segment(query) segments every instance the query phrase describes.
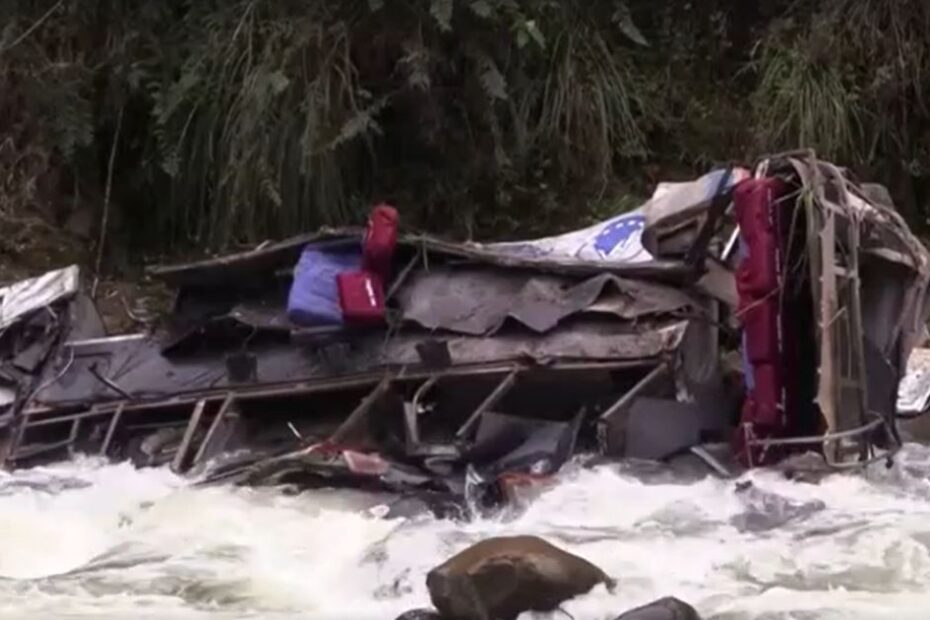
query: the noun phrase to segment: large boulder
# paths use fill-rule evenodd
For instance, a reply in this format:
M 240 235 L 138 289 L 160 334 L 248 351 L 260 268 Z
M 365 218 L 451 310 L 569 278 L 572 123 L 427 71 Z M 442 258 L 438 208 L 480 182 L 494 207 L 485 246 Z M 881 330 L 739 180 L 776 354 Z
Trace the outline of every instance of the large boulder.
M 428 573 L 427 585 L 433 604 L 443 618 L 450 620 L 514 620 L 525 611 L 554 611 L 564 601 L 588 592 L 602 582 L 611 590 L 615 582 L 595 565 L 534 536 L 516 536 L 486 539 L 462 551 Z
M 614 620 L 701 620 L 700 616 L 692 606 L 676 598 L 666 597 L 626 612 Z

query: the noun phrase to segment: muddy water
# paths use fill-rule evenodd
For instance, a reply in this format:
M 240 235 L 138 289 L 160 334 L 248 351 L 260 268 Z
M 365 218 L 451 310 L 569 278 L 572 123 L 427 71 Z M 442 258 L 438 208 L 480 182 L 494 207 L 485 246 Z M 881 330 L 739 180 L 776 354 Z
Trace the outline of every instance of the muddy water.
M 879 465 L 865 475 L 836 475 L 814 485 L 786 481 L 772 472 L 751 472 L 752 493 L 736 492 L 734 482 L 713 479 L 685 480 L 612 466 L 568 468 L 557 485 L 519 514 L 464 524 L 425 517 L 385 519 L 380 498 L 345 492 L 316 492 L 291 497 L 273 491 L 224 488 L 193 489 L 168 472 L 84 461 L 0 476 L 0 618 L 275 618 L 385 620 L 428 601 L 422 577 L 428 568 L 473 541 L 494 534 L 527 533 L 542 535 L 597 563 L 621 581 L 615 595 L 600 589 L 565 606 L 575 619 L 612 619 L 624 609 L 670 593 L 690 601 L 708 618 L 727 620 L 928 618 L 930 602 L 930 449 L 909 447 L 891 470 Z

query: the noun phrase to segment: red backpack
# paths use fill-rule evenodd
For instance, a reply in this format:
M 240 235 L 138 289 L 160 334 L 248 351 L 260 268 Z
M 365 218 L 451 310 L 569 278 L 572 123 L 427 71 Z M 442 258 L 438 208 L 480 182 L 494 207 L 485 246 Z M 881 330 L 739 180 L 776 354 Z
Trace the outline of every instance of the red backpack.
M 386 204 L 379 204 L 373 208 L 368 221 L 367 230 L 363 242 L 363 249 L 362 270 L 370 272 L 380 277 L 382 282 L 389 282 L 391 263 L 397 242 L 399 217 L 396 209 Z
M 340 305 L 344 321 L 350 325 L 367 325 L 371 326 L 381 324 L 385 318 L 385 303 L 383 285 L 379 276 L 367 271 L 347 271 L 337 275 L 336 280 Z

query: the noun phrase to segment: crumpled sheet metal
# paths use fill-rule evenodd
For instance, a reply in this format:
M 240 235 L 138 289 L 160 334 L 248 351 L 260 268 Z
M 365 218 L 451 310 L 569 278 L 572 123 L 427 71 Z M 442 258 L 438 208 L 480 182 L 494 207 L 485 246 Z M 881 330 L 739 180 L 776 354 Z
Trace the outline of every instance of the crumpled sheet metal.
M 441 268 L 416 273 L 398 295 L 403 318 L 431 330 L 438 329 L 469 335 L 486 335 L 496 333 L 508 318 L 514 320 L 538 333 L 550 331 L 566 318 L 581 313 L 607 314 L 626 320 L 681 311 L 694 305 L 692 299 L 680 289 L 639 281 L 626 280 L 610 274 L 600 274 L 578 283 L 568 278 L 543 275 L 529 278 L 523 273 L 489 269 L 455 269 Z
M 897 410 L 898 414 L 916 415 L 925 411 L 930 403 L 930 349 L 924 348 L 915 348 L 911 353 L 907 366 L 907 372 L 898 386 Z
M 53 408 L 80 403 L 87 404 L 121 400 L 125 397 L 95 377 L 92 368 L 138 400 L 158 401 L 188 394 L 240 387 L 229 379 L 223 355 L 209 354 L 179 358 L 162 355 L 159 340 L 153 336 L 140 335 L 67 344 L 43 373 L 42 387 L 33 398 L 33 405 Z M 525 334 L 499 334 L 493 337 L 455 336 L 445 340 L 454 364 L 515 363 L 532 360 L 542 363 L 549 361 L 628 361 L 649 360 L 674 351 L 681 342 L 688 321 L 678 321 L 636 330 L 619 331 L 615 321 L 603 322 L 592 321 L 566 329 L 559 328 L 540 336 Z M 253 346 L 248 349 L 257 356 L 258 384 L 272 385 L 313 380 L 324 381 L 337 376 L 379 371 L 386 367 L 417 367 L 423 363 L 416 346 L 437 339 L 429 334 L 397 334 L 385 342 L 383 333 L 377 333 L 354 341 L 337 368 L 319 351 L 314 352 L 288 344 Z
M 658 328 L 632 332 L 618 332 L 615 322 L 592 322 L 567 329 L 559 329 L 536 337 L 513 334 L 500 334 L 492 338 L 461 336 L 446 339 L 452 359 L 458 363 L 490 363 L 500 361 L 525 359 L 537 362 L 582 360 L 587 361 L 630 361 L 655 359 L 677 350 L 682 340 L 688 321 L 678 321 Z M 418 343 L 429 337 L 392 340 L 385 347 L 385 357 L 393 364 L 418 364 L 420 359 L 416 347 Z
M 61 269 L 48 272 L 38 277 L 20 281 L 0 289 L 0 329 L 7 327 L 26 314 L 74 294 L 78 291 L 80 274 L 78 265 L 74 265 Z
M 809 236 L 809 247 L 819 248 L 809 258 L 813 267 L 811 278 L 820 285 L 814 287 L 820 356 L 817 400 L 829 431 L 847 430 L 862 423 L 851 411 L 864 411 L 868 404 L 849 402 L 851 392 L 840 385 L 842 351 L 858 349 L 856 343 L 847 343 L 836 321 L 841 303 L 841 294 L 837 287 L 838 274 L 834 266 L 843 226 L 852 226 L 851 234 L 856 238 L 857 263 L 866 255 L 896 263 L 913 272 L 896 325 L 887 336 L 897 344 L 898 359 L 893 361 L 897 367 L 903 369 L 911 352 L 925 334 L 925 324 L 930 306 L 927 293 L 930 288 L 930 255 L 899 214 L 889 205 L 867 199 L 871 194 L 852 182 L 840 167 L 818 159 L 810 150 L 775 156 L 757 166 L 756 175 L 765 175 L 784 167 L 794 172 L 803 186 L 802 196 L 808 206 L 808 223 L 823 222 L 816 236 Z M 864 380 L 865 370 L 859 359 L 853 359 L 854 365 L 848 380 Z M 863 301 L 849 316 L 861 315 Z M 846 292 L 846 303 L 855 297 Z M 871 337 L 863 328 L 862 338 Z
M 650 200 L 642 207 L 645 219 L 645 227 L 643 233 L 643 244 L 649 250 L 655 252 L 659 236 L 676 230 L 706 213 L 727 170 L 718 169 L 704 175 L 700 178 L 684 182 L 667 182 L 659 183 Z M 751 176 L 750 170 L 737 167 L 732 170 L 723 190 L 728 191 L 741 181 Z

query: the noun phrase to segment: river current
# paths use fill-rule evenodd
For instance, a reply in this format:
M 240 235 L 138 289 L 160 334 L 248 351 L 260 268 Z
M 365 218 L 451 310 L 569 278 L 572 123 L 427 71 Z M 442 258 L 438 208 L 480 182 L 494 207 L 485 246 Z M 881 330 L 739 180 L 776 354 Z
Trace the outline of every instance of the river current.
M 864 473 L 832 475 L 815 484 L 790 481 L 775 471 L 753 471 L 738 482 L 752 482 L 753 500 L 733 480 L 684 478 L 617 465 L 564 468 L 558 483 L 517 513 L 462 522 L 424 516 L 385 518 L 384 498 L 347 491 L 317 491 L 292 496 L 275 490 L 224 487 L 196 488 L 165 470 L 145 470 L 88 459 L 0 475 L 0 618 L 153 618 L 176 619 L 251 618 L 335 620 L 391 620 L 403 610 L 429 605 L 424 579 L 427 570 L 470 543 L 495 534 L 538 534 L 598 564 L 620 582 L 613 595 L 600 588 L 563 606 L 577 620 L 611 620 L 626 609 L 669 594 L 693 603 L 707 620 L 926 619 L 930 611 L 930 449 L 909 445 L 890 469 L 879 463 Z M 538 618 L 568 618 L 559 612 Z

